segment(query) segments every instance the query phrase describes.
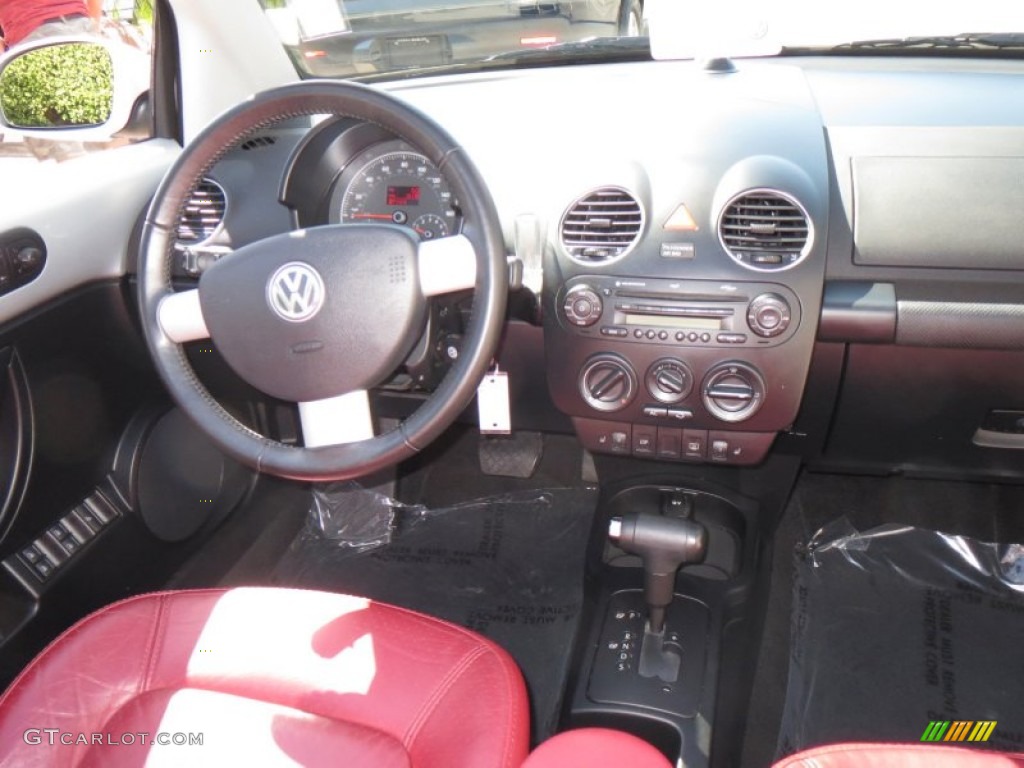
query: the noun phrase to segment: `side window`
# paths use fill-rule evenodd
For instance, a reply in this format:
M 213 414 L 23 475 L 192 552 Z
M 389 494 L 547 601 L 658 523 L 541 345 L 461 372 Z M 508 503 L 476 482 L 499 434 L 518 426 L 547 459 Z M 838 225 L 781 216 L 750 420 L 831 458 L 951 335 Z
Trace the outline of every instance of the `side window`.
M 16 2 L 0 1 L 0 35 L 8 50 L 50 37 L 67 36 L 102 39 L 127 64 L 119 71 L 137 80 L 139 92 L 146 89 L 150 81 L 153 21 L 153 0 L 27 0 Z M 27 55 L 15 63 L 19 67 L 5 72 L 5 109 L 10 101 L 27 126 L 45 124 L 52 126 L 102 123 L 109 114 L 109 98 L 103 98 L 110 87 L 109 68 L 96 67 L 92 49 L 102 50 L 95 46 L 62 46 L 41 49 L 37 56 Z M 108 141 L 72 141 L 4 135 L 0 126 L 0 160 L 14 159 L 63 162 L 85 154 L 125 145 L 150 137 L 134 129 L 130 137 L 120 136 Z

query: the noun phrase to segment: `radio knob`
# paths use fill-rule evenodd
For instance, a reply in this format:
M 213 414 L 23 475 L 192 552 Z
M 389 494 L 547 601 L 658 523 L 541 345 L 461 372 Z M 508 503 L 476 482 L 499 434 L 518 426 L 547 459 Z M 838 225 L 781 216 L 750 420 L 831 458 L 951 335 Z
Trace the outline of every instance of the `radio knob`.
M 693 377 L 687 366 L 679 360 L 668 358 L 657 361 L 651 366 L 645 378 L 645 382 L 650 393 L 654 398 L 661 402 L 670 404 L 682 401 L 690 394 L 693 384 Z
M 603 302 L 596 290 L 585 284 L 574 286 L 567 294 L 563 305 L 563 309 L 566 319 L 572 324 L 579 327 L 588 327 L 596 323 L 601 317 L 603 310 Z
M 791 308 L 786 299 L 776 294 L 765 293 L 756 297 L 749 306 L 747 316 L 747 321 L 750 328 L 756 335 L 766 338 L 774 337 L 784 333 L 789 326 L 791 319 Z
M 635 398 L 637 387 L 637 379 L 633 369 L 625 360 L 615 355 L 603 354 L 591 358 L 581 371 L 579 383 L 580 394 L 587 403 L 596 410 L 604 412 L 614 412 L 626 407 Z

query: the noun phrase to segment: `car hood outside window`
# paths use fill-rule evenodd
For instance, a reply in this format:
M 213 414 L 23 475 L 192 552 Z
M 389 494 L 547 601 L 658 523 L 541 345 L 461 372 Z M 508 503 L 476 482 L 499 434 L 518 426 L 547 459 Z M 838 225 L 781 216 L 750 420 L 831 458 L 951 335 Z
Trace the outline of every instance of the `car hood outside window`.
M 774 3 L 736 0 L 724 6 L 719 0 L 253 0 L 261 4 L 302 76 L 386 78 L 426 74 L 453 67 L 474 68 L 480 65 L 510 67 L 548 59 L 562 63 L 610 60 L 663 58 L 668 59 L 775 55 L 797 50 L 842 53 L 864 50 L 850 43 L 885 41 L 890 52 L 903 40 L 933 40 L 1024 33 L 1024 4 L 1019 9 L 1003 0 L 977 0 L 969 4 L 937 5 L 926 0 L 860 0 L 856 3 L 813 0 L 778 0 Z M 932 56 L 993 49 L 973 43 L 931 46 Z M 998 55 L 1022 55 L 1021 45 L 1000 45 Z M 914 43 L 917 53 L 926 47 Z

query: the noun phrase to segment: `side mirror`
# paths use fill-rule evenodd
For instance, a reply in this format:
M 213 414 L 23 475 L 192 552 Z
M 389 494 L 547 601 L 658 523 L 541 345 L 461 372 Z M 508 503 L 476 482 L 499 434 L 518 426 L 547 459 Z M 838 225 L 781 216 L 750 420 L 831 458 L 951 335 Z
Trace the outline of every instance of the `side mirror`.
M 149 62 L 145 53 L 124 44 L 103 39 L 65 38 L 49 38 L 16 47 L 0 58 L 0 132 L 25 137 L 56 140 L 107 141 L 130 123 L 135 102 L 147 90 L 149 81 Z

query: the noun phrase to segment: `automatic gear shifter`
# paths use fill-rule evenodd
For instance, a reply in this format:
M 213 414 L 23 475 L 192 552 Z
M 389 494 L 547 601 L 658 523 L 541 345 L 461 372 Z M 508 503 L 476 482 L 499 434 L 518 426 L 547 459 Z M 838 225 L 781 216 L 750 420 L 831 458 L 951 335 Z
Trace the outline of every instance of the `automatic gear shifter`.
M 630 513 L 611 519 L 609 527 L 609 537 L 621 550 L 642 557 L 645 574 L 644 594 L 648 609 L 648 631 L 658 634 L 663 631 L 666 611 L 674 596 L 676 571 L 683 565 L 703 562 L 707 549 L 707 532 L 703 525 L 691 520 L 646 513 Z
M 675 682 L 680 674 L 681 650 L 676 643 L 666 643 L 664 639 L 666 612 L 674 597 L 676 572 L 682 565 L 703 562 L 707 549 L 707 532 L 704 526 L 691 520 L 646 513 L 631 513 L 611 519 L 609 527 L 609 537 L 620 549 L 642 557 L 645 574 L 644 597 L 649 610 L 641 649 L 639 673 L 642 677 L 656 677 L 666 682 Z

